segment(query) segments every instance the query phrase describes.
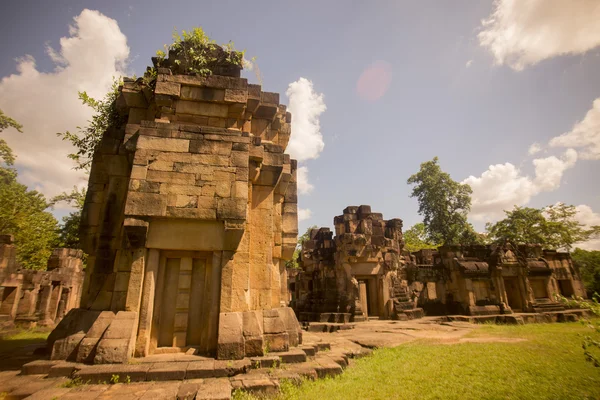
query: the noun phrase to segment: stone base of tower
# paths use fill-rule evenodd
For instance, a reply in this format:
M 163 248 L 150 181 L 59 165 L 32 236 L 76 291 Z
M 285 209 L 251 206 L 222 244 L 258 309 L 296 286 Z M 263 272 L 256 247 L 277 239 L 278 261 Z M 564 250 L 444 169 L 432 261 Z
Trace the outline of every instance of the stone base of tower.
M 51 333 L 46 344 L 52 360 L 63 360 L 91 364 L 127 363 L 134 355 L 137 337 L 138 313 L 122 311 L 116 313 L 109 311 L 96 311 L 81 309 L 72 309 Z M 241 312 L 219 313 L 218 342 L 215 356 L 219 359 L 232 360 L 264 355 L 270 352 L 283 352 L 302 344 L 302 329 L 292 309 L 288 307 L 275 308 L 277 309 Z M 181 351 L 189 350 L 184 347 Z
M 245 357 L 262 356 L 269 352 L 279 352 L 288 351 L 290 347 L 295 347 L 302 343 L 302 330 L 293 310 L 289 307 L 283 307 L 275 309 L 240 312 L 220 313 L 219 320 L 217 359 L 241 359 Z
M 111 311 L 96 311 L 81 309 L 72 309 L 52 332 L 48 338 L 47 344 L 52 360 L 64 360 L 92 364 L 125 363 L 132 357 L 135 346 L 138 316 L 136 312 L 130 312 L 122 311 L 115 313 Z

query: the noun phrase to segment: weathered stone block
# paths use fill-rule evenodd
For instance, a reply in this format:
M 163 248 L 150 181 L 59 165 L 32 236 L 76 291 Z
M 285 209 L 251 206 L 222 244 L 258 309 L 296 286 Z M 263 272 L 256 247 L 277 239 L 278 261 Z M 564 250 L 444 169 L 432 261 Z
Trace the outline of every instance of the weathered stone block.
M 186 173 L 165 171 L 161 171 L 149 170 L 147 174 L 147 180 L 153 182 L 157 182 L 174 184 L 179 185 L 195 185 L 195 175 Z
M 265 334 L 264 337 L 265 344 L 270 351 L 281 352 L 289 350 L 289 338 L 287 333 L 278 333 L 276 334 Z
M 217 349 L 217 359 L 242 359 L 245 355 L 245 348 L 242 328 L 243 326 L 243 322 L 241 313 L 235 312 L 230 313 L 220 313 L 219 318 L 218 340 Z
M 129 358 L 129 349 L 130 339 L 102 339 L 98 342 L 96 353 L 94 357 L 94 363 L 97 364 L 126 363 Z
M 244 199 L 234 198 L 236 199 L 218 199 L 217 218 L 220 219 L 246 219 L 247 203 Z
M 63 339 L 56 340 L 53 345 L 51 357 L 52 360 L 69 360 L 74 361 L 76 357 L 78 347 L 80 343 L 85 337 L 85 333 L 77 333 L 68 336 Z
M 155 94 L 160 94 L 178 97 L 180 96 L 181 86 L 179 83 L 169 82 L 165 82 L 157 81 L 156 83 Z
M 137 144 L 137 149 L 150 150 L 159 150 L 165 152 L 189 152 L 189 140 L 181 139 L 169 138 L 165 138 L 149 136 L 139 136 Z
M 125 215 L 133 215 L 164 216 L 166 213 L 167 204 L 166 203 L 166 197 L 159 194 L 138 192 L 130 192 L 128 195 L 125 208 Z
M 228 106 L 224 104 L 194 101 L 178 100 L 175 105 L 176 113 L 186 114 L 199 115 L 210 117 L 216 117 L 227 118 L 228 114 Z

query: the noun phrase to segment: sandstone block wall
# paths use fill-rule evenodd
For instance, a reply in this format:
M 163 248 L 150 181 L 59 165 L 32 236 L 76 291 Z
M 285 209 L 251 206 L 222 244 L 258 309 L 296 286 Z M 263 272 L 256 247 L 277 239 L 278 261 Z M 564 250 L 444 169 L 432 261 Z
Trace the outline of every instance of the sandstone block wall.
M 5 267 L 0 277 L 0 322 L 7 324 L 17 324 L 32 327 L 36 325 L 56 325 L 70 310 L 79 306 L 83 276 L 83 254 L 81 250 L 63 248 L 55 249 L 49 258 L 46 270 L 28 270 L 18 268 L 15 259 L 16 250 L 11 238 L 0 246 L 0 251 L 6 258 L 2 262 Z
M 284 153 L 291 134 L 291 116 L 279 102 L 279 94 L 267 92 L 239 77 L 239 67 L 217 69 L 208 77 L 177 74 L 178 68 L 159 68 L 155 85 L 146 86 L 142 80 L 125 79 L 117 104 L 126 121 L 122 126 L 114 126 L 105 133 L 93 161 L 81 229 L 85 251 L 90 255 L 81 306 L 88 310 L 112 312 L 115 316 L 103 334 L 72 339 L 97 346 L 95 363 L 125 361 L 128 357 L 196 348 L 202 353 L 229 358 L 240 358 L 265 346 L 284 348 L 294 344 L 300 327 L 295 319 L 287 317 L 287 274 L 284 263 L 292 257 L 297 237 L 297 163 Z M 127 342 L 127 354 L 111 355 L 110 342 L 103 339 L 115 324 L 124 326 L 129 319 L 117 317 L 132 312 L 134 325 L 113 330 L 121 335 L 110 339 Z M 269 332 L 265 310 L 280 310 L 271 316 L 286 326 L 285 331 Z M 250 331 L 242 330 L 248 312 L 254 313 L 258 328 Z M 69 336 L 66 323 L 63 336 Z

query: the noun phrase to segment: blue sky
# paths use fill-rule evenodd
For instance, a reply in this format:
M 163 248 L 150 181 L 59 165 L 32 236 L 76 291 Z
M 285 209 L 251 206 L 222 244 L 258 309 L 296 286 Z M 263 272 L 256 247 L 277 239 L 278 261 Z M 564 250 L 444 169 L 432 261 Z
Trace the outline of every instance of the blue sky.
M 238 49 L 245 49 L 249 57 L 256 56 L 265 90 L 279 92 L 285 104 L 288 85 L 302 77 L 311 81 L 314 92 L 322 95 L 327 109 L 317 117 L 325 148 L 313 158 L 303 162 L 314 190 L 300 197 L 300 208 L 311 210 L 311 217 L 300 222 L 301 231 L 310 225 L 332 226 L 333 218 L 348 205 L 368 204 L 387 218 L 403 218 L 406 228 L 420 220 L 406 180 L 422 163 L 438 155 L 442 168 L 459 182 L 473 176 L 475 209 L 472 219 L 478 229 L 515 204 L 539 207 L 560 201 L 581 206 L 583 220 L 600 222 L 600 191 L 597 175 L 600 170 L 600 101 L 596 110 L 592 103 L 600 96 L 600 49 L 600 3 L 586 0 L 533 0 L 528 8 L 508 1 L 323 2 L 147 1 L 20 1 L 1 6 L 0 34 L 5 40 L 0 66 L 0 108 L 24 124 L 25 133 L 3 132 L 19 157 L 19 171 L 24 182 L 50 195 L 81 182 L 79 174 L 68 171 L 64 143 L 56 143 L 55 131 L 71 129 L 90 115 L 77 105 L 75 88 L 71 90 L 74 100 L 68 99 L 67 83 L 99 93 L 116 72 L 141 75 L 157 49 L 170 42 L 172 30 L 200 26 L 219 43 L 233 41 Z M 47 45 L 60 54 L 62 37 L 81 37 L 83 30 L 69 33 L 69 27 L 85 8 L 96 11 L 117 23 L 98 38 L 90 39 L 81 55 L 68 55 L 62 78 L 57 78 L 56 61 L 48 56 Z M 391 78 L 384 94 L 376 100 L 367 100 L 356 91 L 360 75 L 375 63 L 388 65 Z M 35 72 L 29 72 L 37 84 L 24 87 L 16 59 L 29 55 L 35 59 Z M 114 41 L 124 48 L 119 32 L 124 35 L 129 52 L 124 66 L 123 54 L 100 46 L 96 54 L 94 43 Z M 86 66 L 108 59 L 111 64 L 85 78 Z M 51 113 L 34 101 L 37 96 L 57 101 Z M 529 155 L 530 146 L 537 142 L 541 151 Z M 88 30 L 90 35 L 105 29 L 100 26 Z M 257 82 L 253 72 L 245 72 L 250 81 Z M 552 139 L 571 132 L 567 137 L 549 144 Z M 532 161 L 540 159 L 537 172 Z M 56 119 L 51 125 L 40 120 Z

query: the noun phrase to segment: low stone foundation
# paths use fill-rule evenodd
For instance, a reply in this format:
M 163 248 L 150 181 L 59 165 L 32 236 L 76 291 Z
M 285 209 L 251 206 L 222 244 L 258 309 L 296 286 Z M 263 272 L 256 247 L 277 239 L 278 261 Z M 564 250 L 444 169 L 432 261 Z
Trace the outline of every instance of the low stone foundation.
M 96 311 L 80 309 L 75 309 L 70 311 L 48 338 L 47 348 L 52 360 L 64 360 L 90 364 L 126 363 L 134 356 L 138 317 L 137 313 L 122 311 L 116 313 L 109 311 Z M 299 346 L 302 342 L 302 331 L 293 310 L 287 306 L 275 309 L 241 312 L 223 313 L 219 314 L 219 331 L 216 357 L 222 360 L 238 360 L 248 357 L 262 356 L 269 352 L 287 352 L 290 348 Z
M 261 356 L 270 351 L 283 352 L 288 351 L 290 347 L 295 347 L 302 343 L 302 331 L 294 313 L 292 309 L 288 307 L 275 308 L 277 309 L 241 312 L 221 313 L 219 317 L 219 324 L 217 354 L 217 359 L 241 359 L 245 357 Z
M 50 335 L 47 342 L 47 348 L 51 355 L 51 360 L 64 360 L 92 364 L 125 363 L 132 357 L 135 346 L 135 338 L 137 330 L 137 313 L 122 311 L 116 313 L 109 311 L 96 311 L 80 309 L 74 309 L 69 312 Z

